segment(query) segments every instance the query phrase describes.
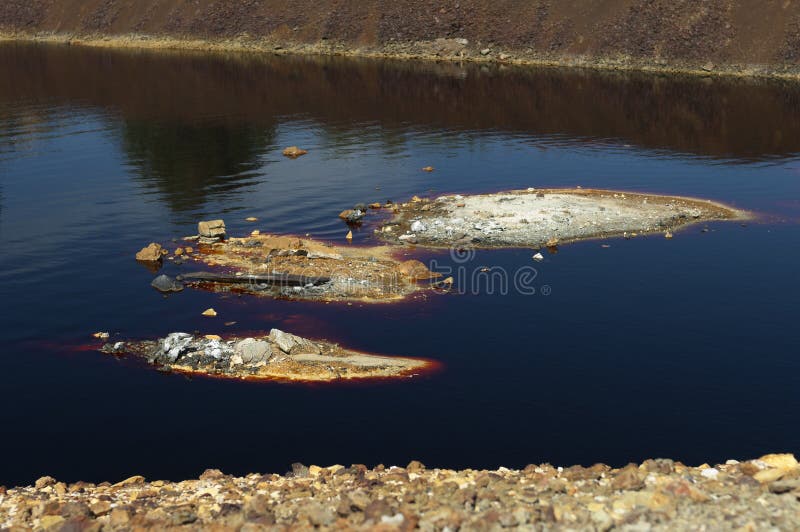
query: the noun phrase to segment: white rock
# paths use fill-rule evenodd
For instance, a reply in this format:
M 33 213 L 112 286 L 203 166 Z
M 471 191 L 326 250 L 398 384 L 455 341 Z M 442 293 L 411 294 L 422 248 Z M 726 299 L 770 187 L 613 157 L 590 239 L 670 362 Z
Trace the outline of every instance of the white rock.
M 174 362 L 194 339 L 191 334 L 178 332 L 169 334 L 163 341 L 162 345 L 162 349 L 165 354 L 167 354 L 169 361 Z
M 712 479 L 716 479 L 719 474 L 719 471 L 715 468 L 706 468 L 701 471 L 701 475 L 706 478 Z
M 540 262 L 544 260 L 544 256 L 539 252 L 538 252 L 532 256 L 533 260 Z
M 411 225 L 410 229 L 414 232 L 423 232 L 427 230 L 427 227 L 423 222 L 419 221 L 414 221 Z

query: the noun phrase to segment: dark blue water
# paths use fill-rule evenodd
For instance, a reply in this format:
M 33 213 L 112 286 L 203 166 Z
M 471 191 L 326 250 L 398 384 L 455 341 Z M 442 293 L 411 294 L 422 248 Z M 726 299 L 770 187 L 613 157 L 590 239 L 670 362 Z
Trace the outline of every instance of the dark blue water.
M 210 466 L 232 473 L 284 472 L 290 463 L 403 464 L 414 458 L 437 467 L 519 467 L 529 463 L 625 463 L 662 455 L 694 464 L 778 452 L 800 452 L 797 265 L 800 254 L 800 86 L 790 84 L 396 63 L 99 51 L 57 47 L 3 45 L 0 49 L 0 392 L 0 484 L 26 483 L 46 473 L 63 480 L 115 480 L 135 474 L 172 479 L 195 476 Z M 254 228 L 243 219 L 255 215 L 263 232 L 306 234 L 342 243 L 347 230 L 336 214 L 360 201 L 404 200 L 415 194 L 578 185 L 706 197 L 758 212 L 759 221 L 692 227 L 667 240 L 659 236 L 568 245 L 536 265 L 529 250 L 481 251 L 462 264 L 446 253 L 416 252 L 415 256 L 454 269 L 462 294 L 434 295 L 395 305 L 338 305 L 238 297 L 188 290 L 166 299 L 148 287 L 153 275 L 132 259 L 143 245 L 194 234 L 197 220 L 223 217 L 234 236 Z M 363 351 L 433 358 L 443 364 L 441 371 L 409 380 L 324 386 L 230 382 L 163 374 L 130 361 L 72 349 L 103 329 L 125 338 L 143 338 L 180 330 L 228 333 L 275 328 L 332 340 Z M 482 266 L 537 269 L 532 294 L 474 289 L 466 279 Z M 292 162 L 279 154 L 289 144 L 307 148 L 310 154 Z M 354 236 L 357 244 L 375 243 L 368 225 Z M 199 316 L 210 305 L 220 313 L 216 322 Z

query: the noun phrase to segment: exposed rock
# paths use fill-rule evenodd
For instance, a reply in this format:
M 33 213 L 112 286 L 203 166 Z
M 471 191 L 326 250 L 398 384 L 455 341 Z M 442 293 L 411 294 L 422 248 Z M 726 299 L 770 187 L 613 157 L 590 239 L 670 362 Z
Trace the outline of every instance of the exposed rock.
M 173 278 L 163 274 L 155 278 L 151 283 L 152 287 L 163 293 L 175 292 L 179 292 L 184 289 L 184 285 Z
M 539 252 L 538 252 L 532 256 L 533 260 L 540 262 L 544 260 L 544 256 Z
M 100 351 L 115 355 L 126 354 L 141 358 L 159 367 L 180 372 L 235 378 L 262 379 L 277 379 L 293 381 L 331 381 L 341 379 L 406 376 L 430 366 L 426 361 L 407 358 L 363 354 L 343 349 L 336 344 L 312 341 L 274 328 L 267 337 L 233 338 L 223 339 L 217 335 L 205 335 L 198 337 L 185 333 L 173 333 L 159 341 L 131 341 L 105 345 Z
M 308 340 L 277 329 L 271 329 L 269 337 L 284 353 L 291 354 L 320 354 L 320 347 Z
M 200 221 L 198 224 L 198 232 L 201 238 L 201 243 L 203 238 L 207 239 L 220 240 L 225 238 L 226 234 L 226 229 L 224 221 L 220 219 L 216 220 L 206 221 Z
M 394 217 L 375 231 L 384 240 L 414 243 L 434 247 L 452 247 L 467 243 L 478 248 L 517 247 L 547 248 L 553 253 L 559 244 L 599 237 L 619 236 L 632 237 L 638 234 L 659 232 L 669 237 L 673 230 L 699 221 L 745 219 L 750 215 L 715 202 L 690 198 L 576 188 L 572 189 L 534 189 L 475 195 L 446 195 L 430 200 L 414 197 L 396 208 Z M 392 231 L 381 230 L 389 226 L 393 227 Z
M 136 255 L 136 260 L 144 262 L 157 262 L 162 260 L 163 255 L 162 251 L 164 251 L 161 245 L 157 243 L 151 243 L 146 247 L 139 251 Z
M 217 312 L 212 308 L 209 308 L 202 312 L 202 315 L 208 317 L 215 317 L 217 316 Z
M 349 223 L 357 223 L 361 221 L 364 217 L 366 213 L 362 210 L 352 209 L 346 209 L 339 214 L 339 218 Z
M 271 347 L 269 343 L 265 341 L 256 340 L 253 338 L 247 338 L 237 343 L 233 352 L 239 356 L 244 364 L 254 365 L 266 362 L 272 355 Z
M 441 277 L 441 274 L 430 271 L 425 264 L 418 260 L 412 259 L 402 262 L 398 267 L 398 269 L 401 274 L 406 276 L 413 280 L 419 280 L 432 279 Z
M 296 146 L 291 146 L 286 148 L 282 152 L 284 156 L 291 158 L 297 158 L 308 153 L 307 150 L 301 149 Z
M 429 173 L 434 171 L 434 167 L 430 166 L 425 166 L 427 167 L 423 167 L 422 170 Z
M 187 333 L 170 333 L 161 343 L 161 355 L 170 362 L 175 362 L 187 349 L 193 340 L 193 336 Z

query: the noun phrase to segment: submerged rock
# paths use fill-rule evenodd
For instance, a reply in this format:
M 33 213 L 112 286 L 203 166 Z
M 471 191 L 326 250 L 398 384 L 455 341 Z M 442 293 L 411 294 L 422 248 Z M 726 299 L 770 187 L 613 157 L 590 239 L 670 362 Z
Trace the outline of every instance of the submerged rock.
M 162 293 L 179 292 L 184 289 L 184 285 L 180 282 L 169 276 L 162 274 L 157 277 L 151 282 L 151 286 Z

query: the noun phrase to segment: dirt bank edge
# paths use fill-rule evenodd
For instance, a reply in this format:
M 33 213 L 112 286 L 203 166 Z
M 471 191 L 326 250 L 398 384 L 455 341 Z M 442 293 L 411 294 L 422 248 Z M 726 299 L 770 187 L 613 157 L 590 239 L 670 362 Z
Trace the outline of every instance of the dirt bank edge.
M 720 64 L 672 59 L 661 59 L 657 61 L 620 54 L 599 57 L 579 55 L 556 55 L 516 49 L 495 49 L 491 55 L 484 55 L 478 50 L 453 53 L 442 49 L 442 45 L 436 41 L 423 41 L 364 46 L 351 43 L 328 40 L 310 43 L 302 43 L 270 38 L 254 38 L 247 36 L 232 38 L 199 38 L 141 34 L 109 35 L 11 31 L 0 31 L 0 42 L 32 42 L 104 48 L 155 50 L 176 50 L 206 52 L 266 53 L 277 55 L 312 55 L 439 62 L 473 63 L 503 66 L 582 69 L 606 71 L 631 71 L 667 75 L 776 79 L 800 82 L 800 64 L 761 64 L 739 63 Z

